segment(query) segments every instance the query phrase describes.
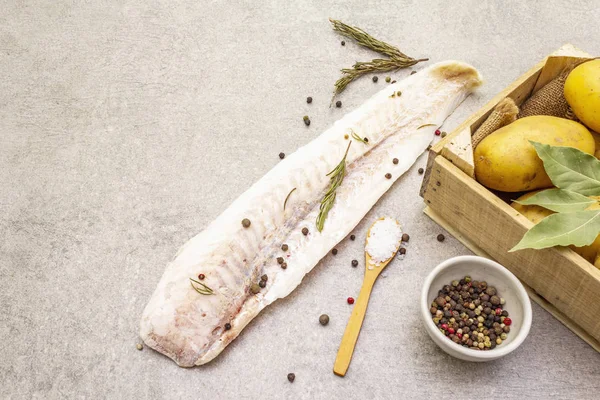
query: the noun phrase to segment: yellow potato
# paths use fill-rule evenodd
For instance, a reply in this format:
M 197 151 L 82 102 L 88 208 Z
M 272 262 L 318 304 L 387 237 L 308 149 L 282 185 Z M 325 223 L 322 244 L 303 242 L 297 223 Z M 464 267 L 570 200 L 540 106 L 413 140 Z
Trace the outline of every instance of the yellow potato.
M 583 63 L 575 68 L 568 76 L 564 88 L 564 94 L 567 101 L 574 113 L 586 126 L 595 131 L 600 131 L 600 60 L 597 59 Z
M 561 118 L 548 116 L 530 116 L 518 120 L 494 132 L 484 139 L 476 148 L 474 153 L 475 171 L 476 178 L 480 183 L 489 188 L 506 192 L 518 192 L 550 187 L 552 183 L 545 172 L 542 162 L 529 140 L 555 146 L 564 146 L 573 147 L 589 154 L 595 154 L 595 140 L 585 126 L 576 122 Z
M 510 206 L 526 217 L 535 224 L 539 223 L 544 218 L 554 213 L 554 212 L 539 206 L 533 205 L 522 205 L 513 201 Z M 592 244 L 587 246 L 581 247 L 570 246 L 570 248 L 579 254 L 589 262 L 594 264 L 598 268 L 600 269 L 600 235 L 599 235 Z M 541 192 L 542 190 L 532 192 L 528 193 L 518 198 L 517 201 L 523 201 L 537 193 Z M 586 209 L 591 210 L 600 209 L 600 204 L 594 203 Z M 593 197 L 597 200 L 600 198 Z

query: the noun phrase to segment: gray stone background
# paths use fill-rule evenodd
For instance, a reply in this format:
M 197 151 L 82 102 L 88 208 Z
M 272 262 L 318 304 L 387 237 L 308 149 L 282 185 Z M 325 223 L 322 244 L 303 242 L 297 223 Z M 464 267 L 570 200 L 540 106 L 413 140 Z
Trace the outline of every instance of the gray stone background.
M 429 56 L 432 62 L 455 58 L 478 66 L 487 83 L 455 112 L 443 128 L 448 131 L 547 54 L 569 41 L 594 55 L 599 53 L 598 1 L 433 1 L 429 0 L 271 1 L 66 1 L 4 1 L 0 13 L 0 398 L 222 399 L 445 398 L 598 398 L 600 355 L 535 304 L 531 335 L 519 349 L 504 359 L 484 365 L 461 362 L 441 353 L 420 326 L 417 300 L 423 278 L 439 261 L 470 252 L 450 236 L 442 245 L 434 237 L 443 230 L 422 214 L 422 199 L 418 196 L 424 157 L 384 196 L 355 232 L 360 238 L 376 216 L 396 215 L 412 237 L 406 258 L 392 262 L 386 276 L 377 283 L 350 370 L 344 379 L 332 375 L 332 365 L 351 308 L 344 299 L 358 294 L 363 270 L 350 268 L 351 258 L 362 259 L 362 240 L 340 243 L 338 256 L 327 256 L 292 295 L 265 310 L 219 358 L 204 367 L 184 370 L 152 350 L 136 351 L 139 316 L 167 264 L 181 244 L 201 230 L 237 196 L 277 163 L 280 150 L 289 153 L 317 136 L 345 112 L 356 107 L 386 83 L 363 79 L 353 84 L 341 97 L 343 109 L 327 108 L 331 90 L 341 68 L 375 56 L 347 40 L 344 48 L 326 20 L 331 16 L 359 26 L 416 57 Z M 321 312 L 332 316 L 327 328 L 317 324 Z M 309 129 L 301 121 L 306 113 L 313 119 Z M 288 371 L 297 374 L 293 385 L 286 380 Z M 391 74 L 401 80 L 410 70 Z M 311 106 L 304 101 L 309 94 L 315 99 Z

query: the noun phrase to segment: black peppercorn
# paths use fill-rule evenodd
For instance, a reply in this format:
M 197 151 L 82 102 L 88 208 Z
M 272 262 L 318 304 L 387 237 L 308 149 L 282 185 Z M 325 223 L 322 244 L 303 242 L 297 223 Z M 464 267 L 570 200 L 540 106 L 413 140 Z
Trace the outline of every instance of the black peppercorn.
M 287 376 L 288 381 L 291 383 L 293 383 L 295 379 L 295 374 L 293 373 L 289 373 Z
M 424 173 L 424 169 L 423 168 L 419 168 L 418 171 L 419 174 L 423 174 Z
M 341 41 L 341 45 L 344 46 L 345 46 L 345 41 Z
M 251 223 L 251 221 L 249 219 L 245 218 L 242 221 L 242 225 L 245 229 L 246 228 L 250 227 Z
M 287 263 L 285 262 L 281 264 L 281 268 L 284 269 L 288 268 L 287 267 Z
M 342 102 L 338 100 L 335 104 L 337 108 L 340 108 L 342 106 Z
M 398 164 L 399 162 L 398 158 L 393 158 L 393 164 Z
M 402 255 L 405 255 L 406 253 L 406 248 L 402 247 L 399 249 L 399 253 Z
M 224 327 L 226 331 L 230 330 L 232 326 L 231 325 L 230 323 L 226 323 Z
M 377 76 L 373 76 L 372 81 L 376 83 L 377 81 L 378 83 L 378 77 Z
M 437 239 L 439 242 L 443 242 L 445 240 L 445 236 L 443 234 L 439 234 L 437 237 Z
M 350 240 L 353 240 L 354 241 L 356 237 L 355 236 L 353 233 L 351 236 L 350 234 Z
M 265 288 L 266 286 L 266 281 L 261 280 L 258 285 L 260 286 L 258 287 Z
M 319 319 L 320 324 L 324 326 L 328 324 L 329 322 L 329 316 L 326 314 L 324 314 L 320 316 Z
M 281 248 L 283 251 L 287 251 L 289 247 L 288 246 L 287 244 L 283 244 L 281 247 Z
M 282 159 L 286 158 L 285 157 L 285 153 L 281 152 L 279 154 L 279 158 Z
M 332 248 L 332 253 L 333 255 L 337 255 L 338 251 L 335 247 L 333 250 Z
M 282 257 L 277 257 L 277 260 L 278 264 L 282 264 L 284 262 L 284 258 Z
M 353 267 L 357 267 L 358 265 L 358 261 L 355 259 L 351 261 L 352 268 Z
M 391 173 L 386 173 L 385 176 L 387 179 L 391 179 L 392 176 Z
M 307 234 L 308 236 L 309 231 L 307 227 L 303 227 L 305 228 L 302 228 L 302 234 L 306 236 Z
M 308 98 L 307 96 L 307 100 L 306 100 L 308 104 L 312 103 L 312 99 L 313 101 L 312 97 L 309 96 Z

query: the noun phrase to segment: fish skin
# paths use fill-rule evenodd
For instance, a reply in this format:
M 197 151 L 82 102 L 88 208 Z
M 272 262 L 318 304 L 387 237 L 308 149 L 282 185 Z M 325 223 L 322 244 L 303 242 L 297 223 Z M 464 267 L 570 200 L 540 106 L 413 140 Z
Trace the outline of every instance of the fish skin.
M 349 234 L 377 201 L 426 149 L 436 128 L 482 82 L 479 73 L 469 65 L 454 61 L 448 61 L 431 66 L 394 84 L 388 85 L 357 109 L 347 114 L 321 135 L 283 160 L 237 199 L 203 231 L 184 244 L 167 267 L 141 317 L 140 334 L 146 345 L 172 358 L 179 366 L 186 367 L 205 364 L 216 357 L 264 307 L 289 294 L 328 251 Z M 369 139 L 368 145 L 353 140 L 348 152 L 346 175 L 322 231 L 318 232 L 315 222 L 321 200 L 329 184 L 328 173 L 340 162 L 351 139 L 351 131 Z M 190 278 L 196 278 L 201 272 L 206 276 L 203 282 L 214 290 L 214 295 L 201 295 L 192 288 Z M 268 275 L 267 287 L 253 295 L 249 288 L 264 274 Z M 288 266 L 284 271 L 276 261 L 276 257 L 283 257 Z M 240 222 L 245 218 L 251 219 L 251 226 L 245 229 Z M 280 248 L 283 243 L 289 244 L 288 252 L 283 252 Z M 285 210 L 283 206 L 286 196 L 295 188 L 288 200 Z M 308 235 L 301 234 L 304 227 L 309 229 Z M 398 165 L 391 162 L 392 158 L 399 158 Z M 436 124 L 418 129 L 421 124 Z M 386 173 L 392 173 L 392 179 L 385 178 Z M 225 330 L 225 323 L 231 324 L 231 329 Z

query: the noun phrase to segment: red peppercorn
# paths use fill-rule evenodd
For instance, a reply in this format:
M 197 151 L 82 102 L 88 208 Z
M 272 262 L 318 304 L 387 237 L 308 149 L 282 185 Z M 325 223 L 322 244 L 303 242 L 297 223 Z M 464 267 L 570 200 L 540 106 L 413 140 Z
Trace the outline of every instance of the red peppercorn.
M 448 325 L 446 324 L 442 324 L 441 327 L 442 329 L 447 330 L 448 329 Z
M 449 334 L 454 334 L 455 332 L 455 330 L 451 327 L 450 326 L 447 330 Z
M 455 335 L 460 339 L 462 339 L 463 335 L 464 334 L 458 333 Z
M 507 317 L 506 317 L 503 322 L 506 326 L 510 326 L 512 323 L 512 322 L 511 318 Z
M 437 136 L 440 136 L 441 134 L 441 132 L 438 128 L 435 132 L 436 137 Z
M 502 314 L 502 310 L 501 308 L 497 308 L 495 311 L 495 313 L 498 317 L 499 316 Z
M 205 275 L 203 274 L 199 274 L 198 277 L 199 280 L 203 280 L 205 277 Z
M 353 297 L 348 297 L 347 299 L 347 303 L 350 304 L 354 304 L 354 300 L 355 301 Z

